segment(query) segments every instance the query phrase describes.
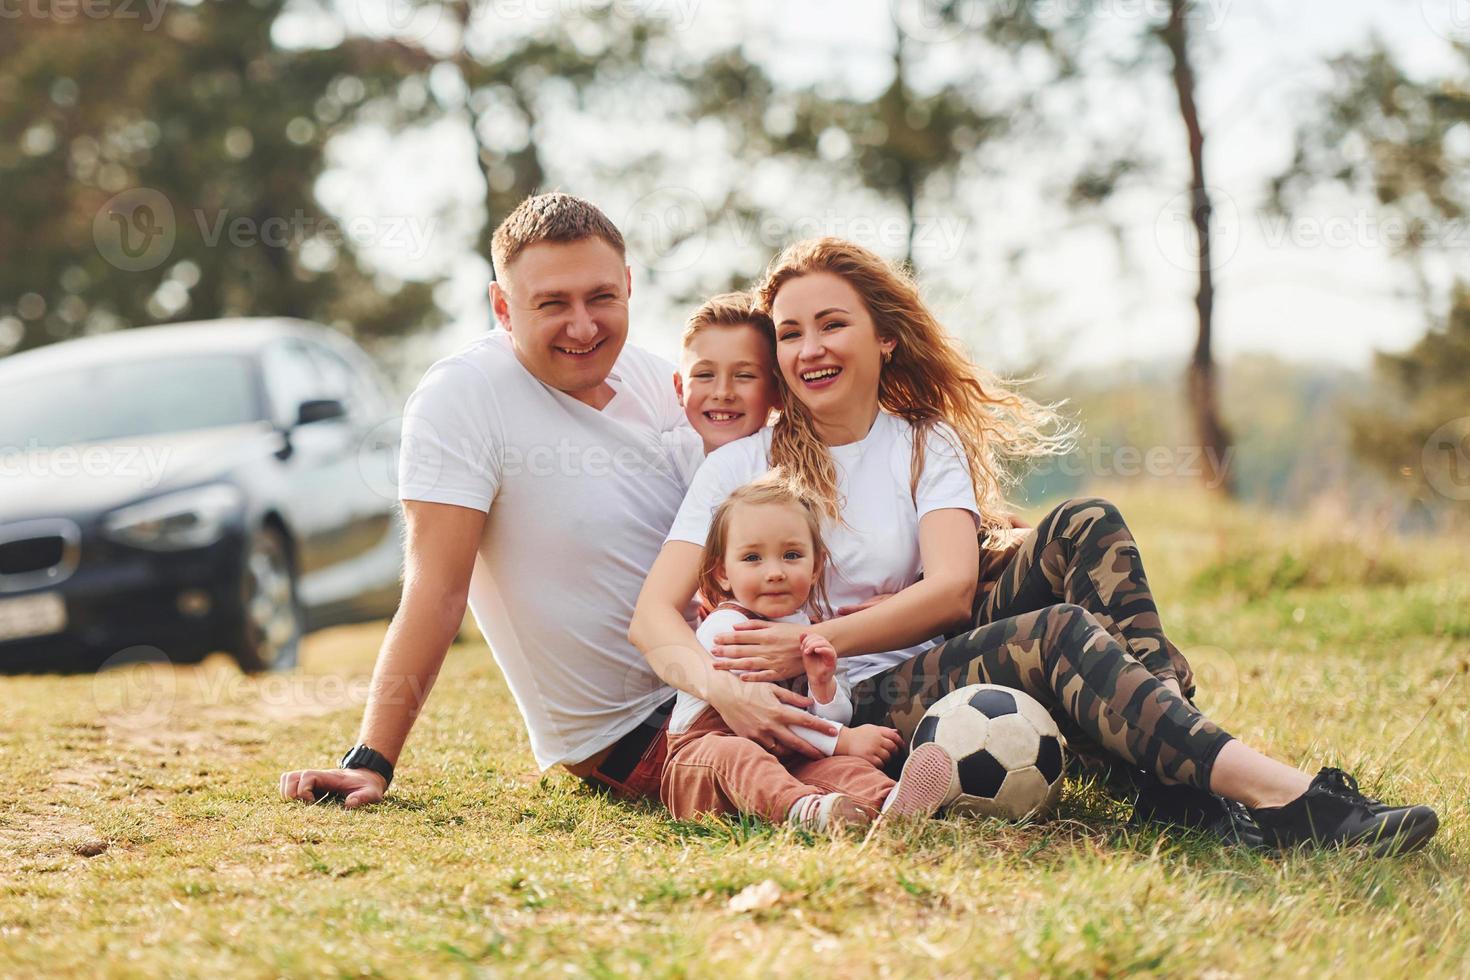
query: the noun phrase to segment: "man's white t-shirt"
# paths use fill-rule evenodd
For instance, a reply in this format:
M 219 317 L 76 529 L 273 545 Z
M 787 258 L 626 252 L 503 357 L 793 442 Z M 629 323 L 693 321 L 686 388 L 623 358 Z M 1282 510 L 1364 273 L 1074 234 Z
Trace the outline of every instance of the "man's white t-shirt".
M 902 418 L 880 411 L 869 433 L 859 442 L 828 447 L 834 460 L 843 522 L 823 520 L 822 533 L 831 561 L 824 580 L 833 609 L 859 603 L 878 595 L 896 593 L 916 582 L 923 570 L 919 548 L 918 525 L 924 515 L 938 509 L 963 509 L 972 513 L 978 531 L 979 511 L 967 464 L 953 430 L 942 424 L 933 426 L 925 443 L 924 466 L 917 486 L 911 493 L 911 456 L 914 427 Z M 714 508 L 734 490 L 768 472 L 772 430 L 768 428 L 715 450 L 698 471 L 667 538 L 704 545 Z M 906 649 L 845 658 L 849 680 L 854 683 L 924 652 L 944 639 L 939 636 Z
M 431 366 L 405 408 L 399 487 L 400 499 L 456 505 L 488 512 L 469 587 L 468 604 L 525 719 L 537 764 L 544 770 L 558 763 L 582 761 L 625 735 L 673 695 L 626 637 L 636 599 L 683 497 L 685 485 L 665 450 L 666 432 L 687 424 L 671 385 L 672 363 L 626 344 L 607 381 L 617 393 L 601 412 L 539 381 L 516 359 L 509 334 L 498 329 Z

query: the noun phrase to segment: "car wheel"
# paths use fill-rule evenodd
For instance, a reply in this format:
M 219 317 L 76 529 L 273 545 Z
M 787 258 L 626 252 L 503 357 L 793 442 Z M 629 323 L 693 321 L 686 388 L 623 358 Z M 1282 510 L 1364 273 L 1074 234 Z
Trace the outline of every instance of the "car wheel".
M 242 670 L 247 673 L 283 670 L 296 667 L 302 630 L 302 615 L 296 593 L 296 582 L 285 540 L 277 529 L 266 527 L 256 533 L 247 546 L 242 577 L 243 618 L 240 637 L 233 652 Z

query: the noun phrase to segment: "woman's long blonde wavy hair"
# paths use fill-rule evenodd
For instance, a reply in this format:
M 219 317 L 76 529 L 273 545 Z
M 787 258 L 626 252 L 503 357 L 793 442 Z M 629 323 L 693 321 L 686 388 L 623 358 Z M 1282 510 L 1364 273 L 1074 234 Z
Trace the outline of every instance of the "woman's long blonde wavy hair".
M 879 374 L 879 408 L 910 422 L 915 428 L 910 487 L 915 491 L 924 465 L 924 445 L 936 423 L 947 423 L 957 436 L 973 482 L 987 543 L 999 548 L 1009 536 L 1004 489 L 1014 482 L 1021 463 L 1043 456 L 1064 454 L 1070 449 L 1073 429 L 1057 411 L 1060 405 L 1041 404 L 1009 388 L 995 376 L 973 364 L 955 338 L 947 332 L 926 306 L 911 275 L 857 244 L 827 236 L 792 244 L 774 259 L 757 291 L 761 307 L 770 315 L 778 291 L 792 279 L 819 272 L 835 273 L 856 290 L 871 316 L 879 337 L 896 339 L 896 346 Z M 777 381 L 783 407 L 773 430 L 770 462 L 814 496 L 832 519 L 841 520 L 834 460 L 818 434 L 811 413 L 790 388 L 778 368 Z M 767 330 L 773 349 L 777 340 L 774 327 Z

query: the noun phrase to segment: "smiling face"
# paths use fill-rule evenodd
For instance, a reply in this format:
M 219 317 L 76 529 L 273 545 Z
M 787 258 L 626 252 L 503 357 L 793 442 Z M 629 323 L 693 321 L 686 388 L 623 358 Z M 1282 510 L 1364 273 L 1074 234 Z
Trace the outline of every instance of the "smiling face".
M 712 325 L 699 330 L 687 342 L 684 349 L 677 384 L 686 415 L 703 440 L 706 454 L 730 442 L 758 431 L 765 425 L 770 412 L 778 403 L 774 374 L 768 343 L 758 328 L 751 323 L 732 326 Z
M 810 594 L 816 573 L 816 548 L 805 511 L 799 504 L 756 504 L 740 502 L 734 505 L 728 517 L 726 545 L 722 561 L 716 568 L 716 579 L 725 592 L 746 608 L 772 619 L 788 616 L 802 608 Z
M 773 298 L 771 313 L 775 324 L 777 361 L 783 381 L 799 401 L 808 408 L 820 430 L 852 441 L 863 437 L 877 413 L 879 380 L 885 351 L 893 351 L 895 338 L 880 336 L 863 299 L 847 281 L 834 273 L 816 272 L 790 279 Z
M 517 359 L 540 381 L 600 409 L 613 394 L 606 381 L 626 341 L 628 329 L 628 305 L 631 288 L 629 271 L 618 251 L 601 238 L 592 237 L 572 242 L 541 242 L 525 248 L 502 274 L 503 281 L 490 284 L 492 304 L 497 320 L 510 332 Z

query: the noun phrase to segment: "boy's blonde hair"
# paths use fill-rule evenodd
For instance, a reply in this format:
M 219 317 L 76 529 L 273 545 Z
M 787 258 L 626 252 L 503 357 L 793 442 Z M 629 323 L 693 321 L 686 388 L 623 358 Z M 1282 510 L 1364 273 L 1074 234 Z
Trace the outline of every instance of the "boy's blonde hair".
M 703 330 L 713 327 L 729 327 L 750 325 L 765 333 L 771 329 L 769 316 L 757 305 L 755 294 L 748 292 L 729 292 L 714 296 L 704 302 L 689 318 L 681 338 L 681 347 L 687 348 L 695 336 Z
M 829 555 L 821 534 L 821 510 L 814 499 L 777 469 L 735 490 L 715 509 L 705 544 L 698 576 L 698 588 L 710 608 L 734 597 L 717 581 L 716 572 L 723 559 L 728 542 L 728 529 L 734 509 L 738 504 L 759 505 L 794 505 L 802 509 L 813 544 L 813 586 L 805 604 L 814 622 L 831 618 L 831 611 L 824 581 Z

